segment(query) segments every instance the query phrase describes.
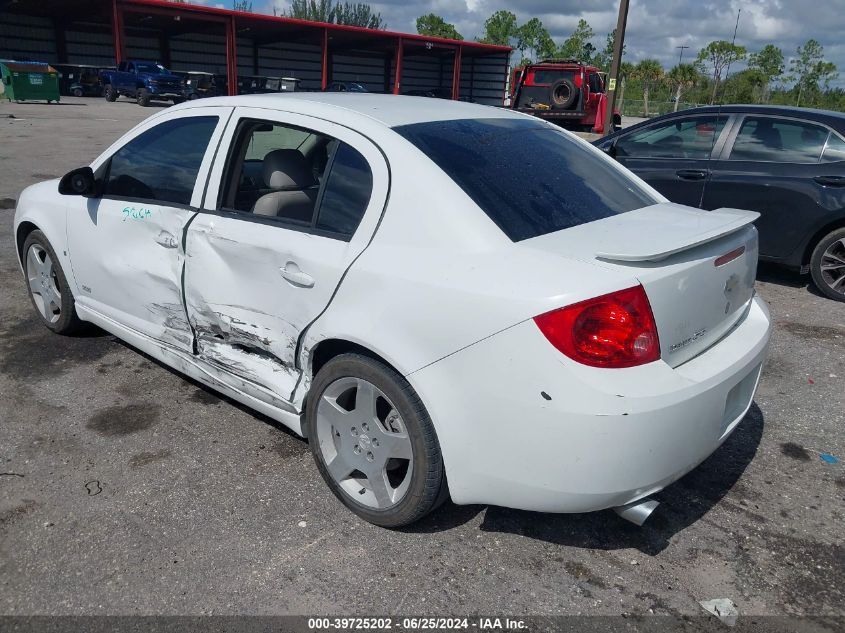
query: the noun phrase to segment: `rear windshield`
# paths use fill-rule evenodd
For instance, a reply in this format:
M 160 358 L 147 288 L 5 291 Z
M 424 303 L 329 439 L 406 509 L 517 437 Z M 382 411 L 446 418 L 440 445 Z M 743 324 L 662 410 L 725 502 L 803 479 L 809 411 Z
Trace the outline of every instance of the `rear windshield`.
M 623 172 L 561 131 L 534 119 L 469 119 L 421 123 L 395 127 L 396 131 L 422 151 L 459 185 L 512 241 L 524 240 L 654 204 L 658 201 Z

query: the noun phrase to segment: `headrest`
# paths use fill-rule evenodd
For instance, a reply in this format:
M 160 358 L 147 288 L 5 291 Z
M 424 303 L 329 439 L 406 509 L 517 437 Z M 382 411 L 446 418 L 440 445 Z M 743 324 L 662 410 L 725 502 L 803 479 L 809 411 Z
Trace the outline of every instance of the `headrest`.
M 275 189 L 301 189 L 315 184 L 314 176 L 304 156 L 297 149 L 278 149 L 268 153 L 263 160 L 263 178 L 266 186 Z

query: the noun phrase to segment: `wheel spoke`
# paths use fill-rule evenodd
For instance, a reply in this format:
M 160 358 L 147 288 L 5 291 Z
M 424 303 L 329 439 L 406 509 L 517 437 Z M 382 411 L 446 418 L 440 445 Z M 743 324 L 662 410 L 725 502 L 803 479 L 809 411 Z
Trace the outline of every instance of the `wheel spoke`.
M 333 459 L 328 463 L 326 465 L 327 470 L 334 480 L 339 483 L 346 479 L 355 469 L 349 464 L 344 456 L 339 453 L 337 453 Z
M 826 271 L 838 270 L 845 268 L 845 260 L 841 263 L 831 264 L 821 264 L 821 270 Z
M 388 481 L 385 469 L 380 467 L 367 478 L 369 483 L 377 504 L 381 508 L 394 504 L 393 494 L 393 490 Z
M 376 407 L 375 403 L 377 396 L 376 388 L 370 383 L 359 379 L 356 390 L 355 412 L 360 421 L 369 422 L 375 419 L 376 411 Z
M 386 453 L 386 459 L 393 458 L 410 460 L 413 456 L 411 443 L 407 434 L 387 433 L 383 433 L 379 439 L 380 443 L 379 454 Z
M 845 290 L 845 275 L 843 275 L 829 285 L 833 289 L 839 291 L 840 289 Z
M 350 413 L 341 408 L 334 399 L 324 395 L 321 402 L 322 406 L 319 409 L 319 415 L 325 419 L 331 426 L 338 430 L 349 430 L 352 421 Z
M 45 272 L 43 263 L 39 257 L 35 247 L 34 246 L 29 249 L 27 257 L 27 269 L 30 274 L 34 273 L 38 275 Z

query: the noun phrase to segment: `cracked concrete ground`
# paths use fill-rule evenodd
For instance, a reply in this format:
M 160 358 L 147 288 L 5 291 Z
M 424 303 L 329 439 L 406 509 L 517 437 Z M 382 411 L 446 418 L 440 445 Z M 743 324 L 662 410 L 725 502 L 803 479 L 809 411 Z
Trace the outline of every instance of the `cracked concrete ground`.
M 772 346 L 754 406 L 733 436 L 705 463 L 658 496 L 662 504 L 644 528 L 636 528 L 609 512 L 580 515 L 545 515 L 492 507 L 447 505 L 409 530 L 387 531 L 364 523 L 345 510 L 322 483 L 305 443 L 272 422 L 185 379 L 105 333 L 72 338 L 53 335 L 38 323 L 16 262 L 11 235 L 14 202 L 23 187 L 87 163 L 129 127 L 152 112 L 132 103 L 70 98 L 60 106 L 0 104 L 0 474 L 0 614 L 461 614 L 698 614 L 700 600 L 731 598 L 742 614 L 844 615 L 845 567 L 842 526 L 845 494 L 845 305 L 825 300 L 807 286 L 807 279 L 769 267 L 762 268 L 757 289 L 768 302 L 776 325 Z M 821 453 L 840 457 L 835 465 L 819 459 Z

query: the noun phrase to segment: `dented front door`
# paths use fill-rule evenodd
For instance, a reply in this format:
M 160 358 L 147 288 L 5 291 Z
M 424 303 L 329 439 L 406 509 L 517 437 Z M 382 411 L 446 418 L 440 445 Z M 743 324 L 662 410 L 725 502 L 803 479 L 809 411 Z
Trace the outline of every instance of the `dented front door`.
M 190 111 L 154 118 L 122 139 L 93 165 L 102 181 L 103 195 L 99 198 L 69 197 L 68 244 L 73 274 L 79 288 L 77 303 L 121 325 L 169 346 L 187 352 L 192 352 L 193 338 L 182 300 L 181 282 L 184 260 L 183 237 L 186 224 L 196 214 L 216 146 L 232 108 L 197 108 Z
M 219 378 L 236 388 L 273 405 L 285 407 L 302 374 L 296 360 L 297 343 L 304 329 L 326 309 L 346 270 L 367 245 L 383 210 L 389 185 L 388 170 L 382 154 L 371 142 L 347 128 L 302 115 L 249 108 L 238 108 L 224 136 L 219 155 L 212 172 L 210 192 L 224 179 L 224 172 L 225 155 L 240 119 L 274 121 L 330 136 L 354 148 L 365 158 L 372 172 L 372 191 L 360 224 L 351 236 L 345 239 L 327 236 L 307 227 L 294 227 L 272 218 L 228 211 L 211 196 L 206 201 L 207 210 L 198 214 L 188 227 L 186 249 L 185 301 L 200 358 L 219 373 Z

